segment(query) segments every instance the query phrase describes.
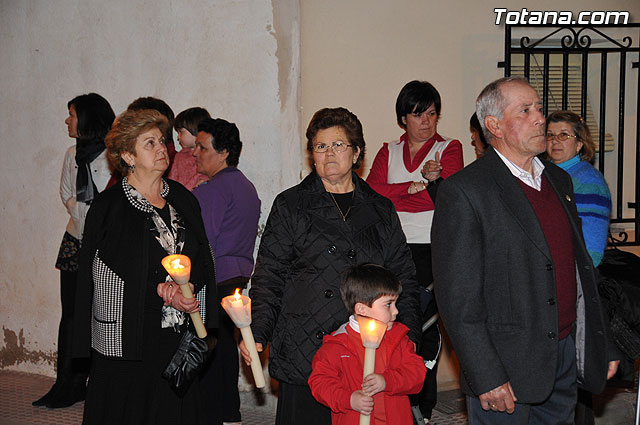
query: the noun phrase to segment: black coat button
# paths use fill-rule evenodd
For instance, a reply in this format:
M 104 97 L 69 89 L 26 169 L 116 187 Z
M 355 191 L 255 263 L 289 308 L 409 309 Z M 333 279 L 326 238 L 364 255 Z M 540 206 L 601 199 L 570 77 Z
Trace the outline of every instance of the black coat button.
M 324 295 L 326 298 L 332 298 L 334 296 L 334 292 L 330 289 L 326 289 L 328 290 L 325 290 Z
M 556 334 L 553 332 L 549 332 L 547 335 L 549 339 L 554 339 L 556 338 Z
M 328 246 L 327 250 L 329 254 L 333 254 L 337 251 L 337 247 L 335 245 L 332 245 Z
M 546 267 L 547 270 L 549 271 L 553 270 L 553 268 L 552 264 L 547 264 Z
M 547 301 L 548 304 L 551 305 L 555 305 L 555 299 L 553 298 L 549 298 Z
M 356 254 L 356 251 L 353 249 L 349 249 L 351 250 L 348 250 L 347 254 L 348 258 L 352 259 L 355 258 Z
M 322 330 L 318 330 L 320 331 L 317 331 L 316 335 L 315 335 L 317 339 L 321 340 L 325 334 Z

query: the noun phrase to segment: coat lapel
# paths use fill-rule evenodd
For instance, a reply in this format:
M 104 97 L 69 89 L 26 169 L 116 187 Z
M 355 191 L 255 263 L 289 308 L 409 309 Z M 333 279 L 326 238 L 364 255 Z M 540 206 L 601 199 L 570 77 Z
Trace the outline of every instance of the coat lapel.
M 551 255 L 543 232 L 536 215 L 529 201 L 515 176 L 513 176 L 505 164 L 492 148 L 486 152 L 485 156 L 491 169 L 494 170 L 493 176 L 498 186 L 501 190 L 501 200 L 507 209 L 521 227 L 523 231 L 536 247 L 551 261 Z

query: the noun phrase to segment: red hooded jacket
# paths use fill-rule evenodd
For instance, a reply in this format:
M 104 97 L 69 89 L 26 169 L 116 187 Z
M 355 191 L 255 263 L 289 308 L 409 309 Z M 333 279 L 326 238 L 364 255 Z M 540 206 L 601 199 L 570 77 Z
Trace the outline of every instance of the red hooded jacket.
M 351 408 L 350 399 L 353 392 L 361 389 L 363 378 L 364 350 L 359 333 L 351 327 L 349 323 L 345 323 L 332 334 L 324 337 L 322 346 L 316 354 L 312 363 L 313 370 L 308 381 L 314 397 L 321 403 L 332 409 L 332 425 L 358 425 L 360 413 Z M 408 395 L 419 392 L 423 385 L 426 369 L 422 358 L 415 353 L 413 344 L 407 336 L 408 328 L 397 321 L 391 329 L 387 331 L 376 353 L 375 372 L 385 376 L 386 389 L 374 396 L 374 410 L 371 416 L 371 425 L 401 425 L 412 424 L 412 414 Z M 376 421 L 376 416 L 386 416 L 386 421 Z

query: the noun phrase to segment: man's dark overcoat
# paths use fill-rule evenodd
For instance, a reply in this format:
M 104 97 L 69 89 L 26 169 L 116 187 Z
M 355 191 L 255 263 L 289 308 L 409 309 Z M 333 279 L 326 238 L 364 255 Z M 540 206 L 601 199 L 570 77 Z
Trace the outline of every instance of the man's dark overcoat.
M 554 265 L 546 240 L 535 213 L 518 181 L 493 149 L 489 148 L 484 156 L 440 184 L 432 231 L 432 243 L 435 292 L 441 315 L 461 365 L 461 386 L 466 395 L 478 396 L 510 381 L 519 403 L 540 403 L 550 394 L 554 384 L 558 351 L 558 319 Z M 560 200 L 567 214 L 572 229 L 578 284 L 576 339 L 578 382 L 581 387 L 595 393 L 601 392 L 605 386 L 608 360 L 615 356 L 608 354 L 607 326 L 597 291 L 595 271 L 584 243 L 570 176 L 555 165 L 545 161 L 544 174 Z

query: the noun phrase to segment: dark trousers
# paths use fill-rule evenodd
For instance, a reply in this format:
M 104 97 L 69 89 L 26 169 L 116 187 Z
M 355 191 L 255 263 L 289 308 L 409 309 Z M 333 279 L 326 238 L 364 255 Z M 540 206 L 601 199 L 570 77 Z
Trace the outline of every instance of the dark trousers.
M 575 422 L 576 425 L 595 425 L 595 419 L 593 410 L 593 406 L 592 395 L 589 391 L 578 389 L 578 399 L 576 407 Z
M 241 421 L 239 392 L 238 387 L 239 363 L 238 349 L 235 334 L 236 326 L 219 304 L 219 325 L 216 346 L 201 378 L 200 384 L 205 404 L 206 416 L 212 425 L 224 422 L 237 422 Z M 242 281 L 235 280 L 227 284 L 218 286 L 218 292 L 219 302 L 226 296 L 233 294 L 236 288 L 246 286 L 247 278 Z
M 86 359 L 73 359 L 71 354 L 72 350 L 73 338 L 72 331 L 74 316 L 76 286 L 77 284 L 77 272 L 64 271 L 60 271 L 60 289 L 62 312 L 58 334 L 57 371 L 57 382 L 65 386 L 70 392 L 72 387 L 85 387 L 89 369 L 89 361 Z
M 425 418 L 430 418 L 437 401 L 437 360 L 435 365 L 432 369 L 428 369 L 422 389 L 418 394 L 410 396 L 411 404 L 419 407 L 422 414 Z M 416 270 L 416 276 L 419 286 L 426 289 L 433 281 L 431 254 L 431 244 L 409 244 Z M 440 344 L 440 333 L 436 322 L 422 334 L 421 340 L 419 345 L 418 354 L 426 361 L 434 360 L 438 355 Z M 423 316 L 422 323 L 425 322 L 437 312 L 437 308 L 434 297 L 430 300 L 422 300 L 421 304 Z
M 275 425 L 331 425 L 331 410 L 327 407 L 316 401 L 311 392 L 309 386 L 289 384 L 284 382 L 279 382 L 276 418 Z
M 470 425 L 477 425 L 528 424 L 532 425 L 563 424 L 569 425 L 574 423 L 574 418 L 577 395 L 577 382 L 576 351 L 574 337 L 570 335 L 558 343 L 558 361 L 556 369 L 556 378 L 553 390 L 547 399 L 539 404 L 524 404 L 516 403 L 514 414 L 482 410 L 479 398 L 467 396 L 467 410 Z

